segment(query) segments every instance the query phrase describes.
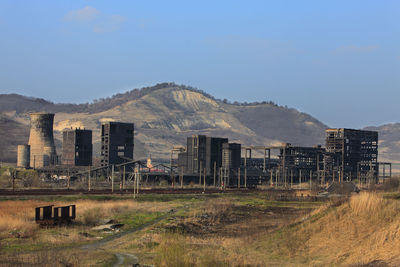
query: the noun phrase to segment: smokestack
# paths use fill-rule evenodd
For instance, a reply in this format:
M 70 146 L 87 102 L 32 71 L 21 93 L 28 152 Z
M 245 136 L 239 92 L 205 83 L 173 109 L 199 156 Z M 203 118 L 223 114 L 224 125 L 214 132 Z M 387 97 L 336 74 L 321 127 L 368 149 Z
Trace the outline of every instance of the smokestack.
M 30 164 L 30 146 L 28 145 L 18 145 L 17 150 L 17 167 L 28 168 L 29 168 Z
M 54 164 L 57 158 L 56 154 L 56 150 L 54 142 L 53 131 L 54 114 L 48 113 L 30 113 L 31 126 L 29 140 L 28 144 L 30 145 L 30 166 L 34 168 L 39 168 Z

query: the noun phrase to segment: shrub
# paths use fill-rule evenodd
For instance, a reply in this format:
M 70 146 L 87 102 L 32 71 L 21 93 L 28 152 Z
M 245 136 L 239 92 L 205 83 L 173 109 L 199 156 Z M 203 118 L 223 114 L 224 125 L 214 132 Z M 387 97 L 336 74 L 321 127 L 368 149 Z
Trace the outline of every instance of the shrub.
M 84 224 L 89 225 L 93 225 L 91 226 L 98 224 L 103 217 L 104 217 L 104 213 L 103 209 L 99 208 L 93 208 L 85 211 L 82 215 L 82 220 Z
M 397 191 L 399 188 L 400 183 L 398 178 L 392 178 L 385 180 L 385 181 L 383 185 L 383 189 L 386 191 Z
M 165 234 L 162 238 L 162 240 L 159 246 L 159 256 L 157 260 L 158 262 L 157 266 L 179 267 L 194 266 L 193 260 L 190 256 L 186 247 L 185 238 L 180 235 L 176 234 Z

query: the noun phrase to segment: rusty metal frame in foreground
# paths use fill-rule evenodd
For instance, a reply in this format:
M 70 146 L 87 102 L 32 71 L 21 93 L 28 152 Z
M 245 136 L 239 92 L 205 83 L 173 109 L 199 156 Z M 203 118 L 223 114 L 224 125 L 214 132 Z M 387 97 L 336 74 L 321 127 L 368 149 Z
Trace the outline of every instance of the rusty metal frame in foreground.
M 35 210 L 35 222 L 41 225 L 55 225 L 67 223 L 71 223 L 76 217 L 76 207 L 75 205 L 71 205 L 56 207 L 55 208 L 53 204 L 48 206 L 36 207 Z

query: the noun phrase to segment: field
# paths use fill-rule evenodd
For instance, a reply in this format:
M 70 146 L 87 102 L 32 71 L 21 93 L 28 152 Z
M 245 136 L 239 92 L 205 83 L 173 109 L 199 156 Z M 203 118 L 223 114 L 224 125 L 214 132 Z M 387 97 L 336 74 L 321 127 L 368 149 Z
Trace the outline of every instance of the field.
M 22 199 L 1 199 L 0 204 L 0 266 L 131 266 L 135 264 L 157 266 L 398 266 L 400 262 L 400 202 L 398 193 L 387 194 L 362 192 L 349 198 L 335 198 L 328 201 L 282 201 L 270 193 L 264 192 L 170 195 L 141 195 L 137 200 L 128 195 L 98 196 L 61 196 L 26 197 Z M 54 227 L 39 227 L 34 221 L 34 207 L 49 204 L 77 204 L 77 218 L 73 224 Z M 98 226 L 110 222 L 125 224 L 120 230 L 99 230 Z

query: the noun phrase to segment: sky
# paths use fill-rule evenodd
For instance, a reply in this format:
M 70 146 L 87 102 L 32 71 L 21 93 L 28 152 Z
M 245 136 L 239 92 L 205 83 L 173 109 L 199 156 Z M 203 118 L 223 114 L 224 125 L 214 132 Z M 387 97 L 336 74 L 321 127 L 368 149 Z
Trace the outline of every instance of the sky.
M 400 121 L 400 12 L 400 1 L 337 0 L 333 1 L 284 0 L 280 1 L 237 1 L 233 0 L 207 1 L 152 1 L 72 1 L 68 0 L 30 1 L 0 0 L 0 93 L 15 93 L 42 98 L 59 103 L 82 103 L 162 82 L 173 82 L 198 88 L 218 98 L 241 102 L 270 101 L 308 113 L 331 127 L 345 127 L 354 128 Z

